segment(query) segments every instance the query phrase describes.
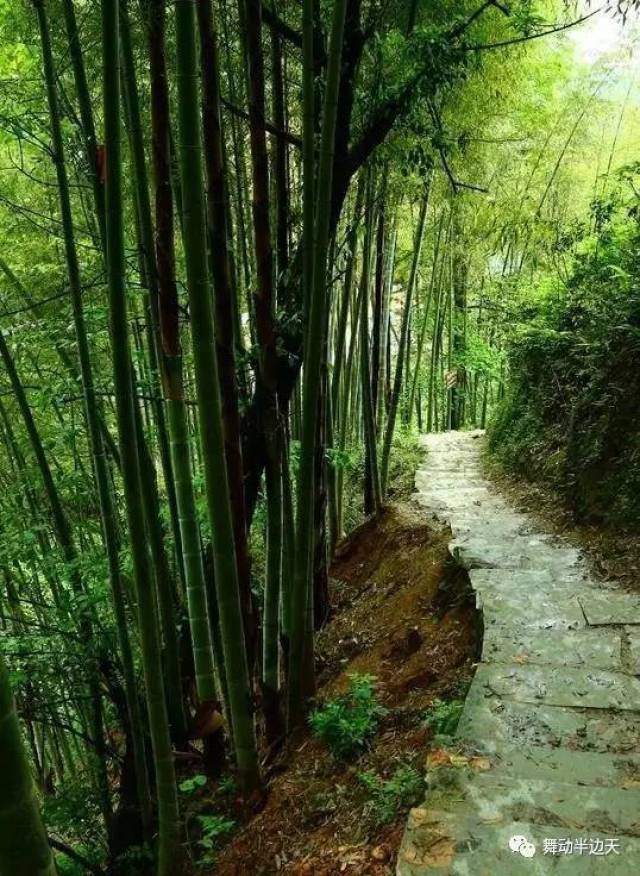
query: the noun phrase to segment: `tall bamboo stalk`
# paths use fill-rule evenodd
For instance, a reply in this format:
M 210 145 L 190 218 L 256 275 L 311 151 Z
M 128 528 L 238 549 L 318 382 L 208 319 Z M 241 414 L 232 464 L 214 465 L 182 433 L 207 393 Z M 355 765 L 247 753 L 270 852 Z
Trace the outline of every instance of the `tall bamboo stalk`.
M 202 71 L 202 112 L 207 190 L 206 202 L 211 272 L 214 289 L 214 323 L 226 458 L 243 622 L 250 674 L 254 668 L 258 636 L 258 619 L 251 588 L 251 567 L 246 524 L 240 418 L 241 397 L 237 373 L 236 348 L 239 344 L 238 318 L 239 306 L 236 290 L 232 282 L 232 253 L 229 221 L 230 209 L 223 138 L 218 41 L 210 0 L 196 4 Z
M 146 291 L 144 320 L 152 402 L 151 403 L 170 520 L 180 578 L 184 580 L 184 570 L 182 565 L 181 538 L 165 411 L 161 395 L 159 375 L 159 331 L 158 274 L 155 256 L 152 219 L 142 120 L 127 0 L 120 0 L 120 27 L 122 78 L 122 88 L 132 164 L 132 184 L 137 217 L 137 227 L 142 268 L 141 273 L 142 284 Z M 175 611 L 170 612 L 171 603 L 166 592 L 161 597 L 161 617 L 167 657 L 177 665 L 177 658 L 173 656 L 178 647 L 170 628 L 175 625 Z M 174 723 L 183 723 L 177 713 Z M 168 671 L 176 675 L 175 666 Z
M 398 216 L 394 214 L 393 226 L 386 255 L 385 272 L 383 294 L 383 306 L 381 326 L 381 339 L 380 386 L 378 414 L 378 422 L 382 425 L 384 416 L 389 407 L 390 393 L 389 389 L 390 381 L 389 367 L 390 363 L 390 308 L 395 268 L 395 262 L 398 232 Z
M 281 733 L 279 697 L 278 644 L 278 610 L 281 587 L 283 526 L 280 422 L 277 393 L 277 360 L 275 322 L 275 278 L 270 216 L 268 156 L 265 132 L 265 79 L 261 37 L 261 2 L 257 0 L 244 0 L 245 18 L 245 46 L 248 72 L 250 139 L 253 191 L 252 209 L 256 255 L 257 280 L 254 304 L 257 337 L 259 345 L 259 380 L 261 400 L 261 417 L 267 445 L 267 572 L 265 586 L 263 621 L 263 691 L 268 738 L 272 741 Z
M 345 366 L 344 385 L 340 402 L 341 409 L 340 418 L 341 428 L 340 426 L 339 449 L 341 453 L 345 451 L 349 434 L 349 405 L 355 395 L 352 389 L 357 370 L 354 366 L 359 326 L 359 320 L 361 316 L 364 287 L 361 282 L 353 305 L 351 317 L 349 346 Z M 337 514 L 337 532 L 341 536 L 344 530 L 343 500 L 344 496 L 344 471 L 342 467 L 338 471 L 336 494 Z
M 449 261 L 448 259 L 449 273 L 447 291 L 447 348 L 446 373 L 451 375 L 453 362 L 453 336 L 454 320 L 453 316 L 454 306 L 454 297 L 453 240 L 449 253 Z M 447 381 L 445 383 L 444 389 L 445 393 L 445 407 L 446 429 L 451 431 L 453 420 L 453 386 L 449 386 Z
M 183 196 L 183 239 L 189 296 L 197 400 L 209 519 L 212 530 L 215 576 L 225 661 L 225 670 L 236 757 L 242 783 L 247 789 L 259 784 L 259 774 L 247 659 L 244 636 L 224 442 L 207 254 L 199 117 L 198 74 L 195 33 L 195 0 L 178 0 L 175 4 L 180 166 Z
M 414 404 L 421 366 L 422 356 L 425 341 L 437 270 L 439 263 L 439 258 L 442 233 L 444 225 L 444 213 L 443 213 L 438 224 L 438 230 L 434 250 L 433 261 L 429 286 L 426 303 L 419 334 L 414 365 L 414 370 L 410 396 L 407 411 L 409 422 L 411 422 L 413 415 Z
M 102 0 L 104 116 L 107 178 L 106 184 L 107 273 L 111 318 L 112 350 L 116 406 L 122 461 L 122 473 L 137 601 L 143 665 L 147 694 L 147 704 L 154 759 L 158 804 L 158 876 L 171 876 L 178 872 L 178 810 L 175 774 L 166 706 L 156 604 L 146 540 L 140 469 L 136 437 L 137 433 L 131 377 L 132 371 L 129 337 L 124 250 L 120 113 L 119 0 Z
M 417 279 L 418 268 L 420 261 L 428 208 L 430 183 L 427 181 L 421 205 L 414 243 L 412 261 L 403 310 L 401 329 L 396 361 L 396 365 L 388 418 L 382 453 L 381 470 L 382 492 L 386 494 L 390 454 L 399 402 L 402 388 L 403 372 L 407 350 L 407 345 L 412 301 Z
M 213 701 L 216 696 L 213 650 L 200 538 L 191 466 L 189 426 L 185 400 L 179 322 L 179 309 L 175 273 L 173 206 L 170 152 L 169 99 L 165 53 L 165 5 L 163 0 L 149 0 L 149 48 L 151 83 L 151 115 L 153 134 L 153 161 L 155 180 L 156 236 L 156 261 L 158 273 L 158 311 L 161 346 L 160 362 L 167 408 L 167 418 L 181 537 L 181 544 L 194 663 L 197 694 L 202 701 Z
M 365 192 L 366 174 L 361 172 L 358 181 L 352 221 L 347 240 L 347 259 L 342 296 L 339 309 L 334 358 L 334 364 L 331 382 L 331 397 L 334 426 L 342 429 L 340 418 L 339 391 L 344 359 L 347 326 L 351 301 L 358 235 L 358 230 L 361 219 L 362 206 Z
M 63 0 L 63 11 L 70 58 L 73 70 L 78 104 L 86 154 L 93 194 L 95 210 L 100 234 L 100 242 L 104 253 L 106 243 L 104 190 L 100 177 L 98 163 L 98 146 L 89 88 L 73 0 Z
M 123 665 L 127 708 L 131 731 L 139 805 L 143 826 L 148 834 L 151 820 L 151 798 L 145 758 L 143 725 L 136 684 L 132 651 L 128 631 L 119 553 L 120 545 L 117 516 L 113 501 L 96 397 L 90 353 L 83 310 L 81 280 L 77 254 L 69 188 L 55 78 L 55 71 L 47 18 L 43 4 L 36 7 L 42 46 L 43 62 L 59 196 L 60 210 L 64 233 L 65 255 L 86 416 L 103 532 L 120 653 Z
M 365 452 L 365 472 L 364 495 L 365 513 L 380 513 L 383 498 L 379 468 L 370 358 L 369 331 L 369 298 L 371 274 L 372 248 L 374 233 L 373 188 L 370 181 L 367 196 L 367 214 L 365 225 L 364 251 L 361 281 L 360 348 L 360 370 Z
M 307 317 L 303 391 L 302 433 L 297 495 L 296 565 L 292 596 L 288 718 L 290 727 L 297 726 L 304 713 L 305 689 L 313 688 L 313 681 L 308 677 L 309 667 L 313 666 L 313 631 L 308 622 L 308 614 L 311 597 L 313 545 L 313 490 L 317 412 L 322 376 L 326 303 L 326 267 L 329 238 L 333 173 L 333 161 L 343 37 L 347 0 L 335 0 L 327 67 L 327 76 L 319 160 L 315 222 L 310 220 L 314 202 L 313 131 L 314 79 L 313 35 L 314 23 L 313 0 L 305 0 L 303 8 L 303 89 L 304 209 L 305 213 L 304 230 L 306 242 L 303 269 L 305 278 L 305 310 Z M 310 257 L 311 241 L 314 249 Z

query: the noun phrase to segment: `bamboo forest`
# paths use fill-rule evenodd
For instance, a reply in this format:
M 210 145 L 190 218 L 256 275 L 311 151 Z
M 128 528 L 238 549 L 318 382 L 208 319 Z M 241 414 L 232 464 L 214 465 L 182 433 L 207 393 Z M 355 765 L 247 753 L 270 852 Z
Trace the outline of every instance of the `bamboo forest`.
M 640 2 L 622 0 L 0 0 L 0 876 L 503 876 L 640 871 Z

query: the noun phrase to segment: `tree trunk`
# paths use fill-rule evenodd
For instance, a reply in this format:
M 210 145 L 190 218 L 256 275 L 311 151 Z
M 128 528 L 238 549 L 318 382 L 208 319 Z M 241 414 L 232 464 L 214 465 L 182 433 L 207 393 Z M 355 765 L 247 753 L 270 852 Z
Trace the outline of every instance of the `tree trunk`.
M 333 160 L 346 4 L 346 0 L 335 0 L 333 14 L 320 147 L 315 222 L 313 218 L 315 200 L 314 169 L 314 75 L 313 41 L 314 37 L 313 0 L 305 0 L 303 7 L 303 69 L 304 233 L 306 240 L 315 242 L 313 248 L 307 244 L 306 251 L 312 253 L 304 261 L 306 332 L 302 428 L 298 490 L 296 545 L 296 563 L 292 597 L 291 626 L 291 645 L 289 659 L 289 700 L 288 719 L 290 727 L 298 726 L 303 717 L 307 691 L 313 690 L 313 679 L 308 677 L 309 668 L 313 669 L 313 653 L 312 634 L 308 620 L 311 598 L 313 543 L 313 492 L 317 410 L 320 396 L 325 310 L 326 271 L 331 211 Z
M 435 246 L 431 274 L 430 283 L 419 335 L 414 366 L 414 371 L 408 407 L 409 424 L 413 415 L 414 404 L 421 366 L 422 356 L 430 312 L 439 258 L 441 239 L 444 222 L 444 214 L 442 214 L 438 227 L 438 231 Z
M 381 468 L 382 494 L 386 494 L 390 454 L 395 426 L 395 422 L 400 399 L 407 346 L 412 299 L 414 294 L 424 235 L 429 197 L 430 181 L 427 181 L 422 201 L 414 245 L 412 262 L 403 311 L 400 337 L 397 354 L 396 364 L 387 425 L 383 446 Z
M 380 512 L 382 504 L 382 494 L 378 461 L 376 433 L 372 393 L 369 346 L 369 292 L 371 265 L 372 240 L 374 233 L 372 195 L 372 186 L 370 182 L 368 197 L 367 218 L 365 224 L 365 239 L 361 282 L 362 286 L 362 296 L 360 320 L 360 370 L 365 452 L 364 509 L 366 514 Z
M 117 514 L 113 501 L 96 397 L 82 301 L 82 288 L 76 246 L 56 86 L 55 72 L 48 25 L 44 4 L 37 8 L 43 55 L 43 63 L 48 103 L 62 223 L 64 231 L 65 255 L 87 424 L 105 548 L 107 556 L 110 582 L 120 654 L 122 660 L 129 721 L 132 729 L 134 758 L 140 815 L 145 833 L 149 834 L 151 823 L 151 798 L 145 758 L 143 725 L 136 684 L 134 663 L 128 631 L 119 553 L 120 547 Z M 73 17 L 73 3 L 65 3 L 65 11 Z M 80 51 L 78 44 L 71 55 Z
M 105 145 L 107 174 L 106 193 L 107 271 L 111 317 L 112 349 L 117 416 L 122 458 L 122 472 L 136 591 L 143 666 L 147 693 L 147 702 L 156 776 L 159 821 L 158 834 L 158 876 L 172 876 L 179 872 L 178 855 L 178 807 L 175 774 L 166 706 L 156 608 L 147 548 L 135 419 L 129 339 L 127 299 L 125 283 L 120 115 L 119 58 L 119 0 L 102 0 L 102 11 Z
M 184 232 L 183 239 L 189 296 L 197 401 L 208 513 L 212 534 L 214 569 L 224 653 L 227 692 L 237 764 L 243 787 L 251 789 L 259 783 L 259 772 L 239 587 L 230 493 L 225 453 L 217 359 L 216 355 L 210 285 L 208 271 L 206 226 L 203 195 L 203 176 L 200 140 L 197 57 L 196 53 L 194 0 L 180 0 L 175 6 L 180 166 L 182 183 Z
M 273 684 L 277 679 L 273 669 L 273 658 L 277 653 L 277 625 L 272 620 L 281 588 L 281 562 L 275 556 L 281 554 L 282 528 L 281 485 L 281 456 L 280 421 L 276 388 L 278 368 L 274 319 L 275 297 L 273 253 L 269 209 L 269 188 L 268 157 L 265 132 L 265 89 L 261 34 L 261 0 L 244 0 L 246 30 L 245 34 L 249 89 L 250 144 L 253 188 L 252 210 L 256 252 L 257 282 L 254 305 L 259 353 L 258 381 L 261 398 L 262 425 L 267 443 L 267 499 L 268 515 L 275 517 L 268 521 L 268 539 L 271 543 L 265 588 L 265 601 L 264 612 L 270 622 L 269 629 L 263 629 L 265 668 L 268 656 L 269 684 L 263 676 L 266 691 L 265 703 L 269 707 L 265 716 L 269 723 L 268 736 L 272 739 L 281 733 L 279 713 L 279 690 Z M 270 487 L 277 495 L 268 496 Z
M 149 48 L 151 83 L 151 112 L 153 136 L 153 160 L 155 180 L 156 230 L 156 259 L 158 274 L 159 323 L 161 343 L 161 364 L 167 408 L 167 417 L 181 535 L 181 541 L 197 693 L 201 702 L 210 702 L 216 699 L 212 638 L 207 601 L 199 526 L 198 526 L 190 456 L 189 426 L 185 401 L 180 343 L 179 312 L 175 273 L 173 206 L 170 153 L 169 100 L 165 54 L 165 21 L 163 0 L 150 0 L 149 33 Z
M 56 870 L 53 858 L 35 796 L 31 771 L 23 745 L 19 724 L 9 680 L 9 675 L 3 658 L 0 653 L 0 772 L 2 779 L 0 814 L 0 872 L 9 876 L 21 874 L 32 876 L 55 876 Z
M 226 182 L 220 99 L 219 53 L 210 0 L 196 3 L 201 50 L 203 108 L 202 112 L 207 182 L 207 209 L 210 256 L 214 289 L 215 318 L 214 322 L 220 386 L 224 435 L 241 603 L 249 669 L 251 674 L 255 666 L 258 637 L 258 617 L 251 589 L 250 564 L 244 495 L 243 465 L 240 432 L 239 393 L 235 348 L 238 341 L 235 315 L 238 310 L 237 296 L 231 281 L 231 245 L 229 224 L 228 191 Z

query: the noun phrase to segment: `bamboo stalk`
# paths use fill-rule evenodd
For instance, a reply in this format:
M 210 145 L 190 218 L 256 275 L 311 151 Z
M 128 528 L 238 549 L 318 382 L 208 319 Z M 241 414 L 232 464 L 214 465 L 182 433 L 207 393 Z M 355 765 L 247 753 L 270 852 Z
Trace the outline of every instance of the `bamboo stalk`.
M 199 120 L 198 77 L 196 53 L 194 0 L 177 0 L 175 7 L 180 160 L 183 200 L 183 238 L 191 316 L 191 327 L 200 436 L 202 448 L 208 514 L 212 532 L 215 577 L 225 662 L 228 702 L 231 717 L 236 757 L 242 784 L 249 789 L 260 783 L 248 669 L 241 609 L 227 468 L 225 456 L 217 359 L 215 353 L 211 292 L 208 271 Z
M 136 592 L 143 665 L 158 798 L 158 876 L 174 876 L 178 871 L 178 808 L 175 773 L 166 705 L 157 615 L 146 537 L 133 393 L 124 254 L 120 113 L 119 0 L 102 0 L 104 115 L 107 177 L 106 186 L 107 273 L 111 319 L 112 351 L 117 418 L 122 460 L 122 473 Z

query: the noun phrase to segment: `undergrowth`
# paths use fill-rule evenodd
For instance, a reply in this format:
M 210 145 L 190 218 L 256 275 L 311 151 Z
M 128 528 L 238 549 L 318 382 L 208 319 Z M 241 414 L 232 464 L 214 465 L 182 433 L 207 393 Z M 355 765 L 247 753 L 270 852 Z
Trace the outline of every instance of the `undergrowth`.
M 423 774 L 410 765 L 403 764 L 396 769 L 389 779 L 382 778 L 373 771 L 365 771 L 358 774 L 358 778 L 366 790 L 368 799 L 364 808 L 364 814 L 375 827 L 392 822 L 399 814 L 420 802 L 424 795 L 425 785 Z
M 445 701 L 436 698 L 425 714 L 424 723 L 430 728 L 435 736 L 453 736 L 457 727 L 464 705 L 464 700 L 456 699 Z
M 414 490 L 415 473 L 424 455 L 424 451 L 419 442 L 419 435 L 416 430 L 399 424 L 394 434 L 389 463 L 387 501 L 401 501 L 409 499 Z M 345 505 L 344 514 L 345 530 L 347 534 L 361 524 L 364 518 L 363 501 L 363 486 L 365 461 L 364 448 L 359 446 L 343 454 L 334 463 L 343 467 Z
M 578 520 L 615 524 L 640 522 L 640 372 L 637 365 L 640 354 L 640 234 L 636 218 L 622 198 L 604 214 L 599 204 L 599 216 L 604 215 L 595 237 L 578 231 L 572 245 L 573 264 L 569 278 L 538 289 L 536 302 L 520 309 L 520 325 L 513 334 L 509 350 L 509 380 L 507 390 L 490 430 L 490 451 L 505 467 L 525 477 L 541 480 L 559 492 Z
M 376 700 L 374 684 L 375 679 L 371 676 L 353 674 L 350 678 L 350 687 L 347 694 L 326 702 L 312 713 L 309 719 L 313 734 L 322 741 L 336 759 L 348 759 L 362 752 L 376 732 L 381 718 L 387 712 Z

